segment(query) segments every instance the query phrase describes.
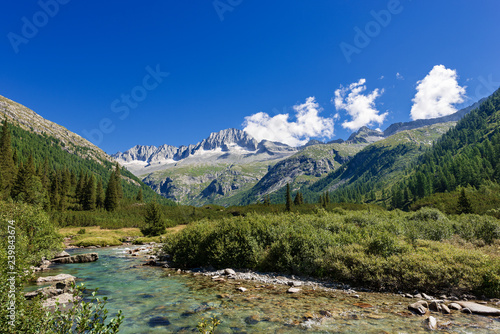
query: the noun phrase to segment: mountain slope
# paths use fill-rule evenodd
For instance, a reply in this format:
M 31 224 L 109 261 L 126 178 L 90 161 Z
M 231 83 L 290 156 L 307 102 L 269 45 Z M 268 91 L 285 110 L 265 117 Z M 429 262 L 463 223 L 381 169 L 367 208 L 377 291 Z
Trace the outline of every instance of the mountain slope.
M 447 122 L 449 123 L 436 124 L 416 129 L 403 131 L 365 147 L 340 169 L 312 185 L 308 189 L 309 192 L 320 193 L 326 191 L 332 192 L 333 197 L 337 196 L 339 200 L 356 200 L 355 196 L 357 192 L 361 192 L 367 187 L 368 183 L 379 186 L 382 184 L 390 184 L 395 179 L 400 176 L 405 169 L 415 163 L 417 158 L 424 153 L 423 147 L 430 146 L 436 140 L 441 137 L 444 133 L 455 125 L 455 122 Z
M 407 171 L 408 176 L 398 182 L 393 191 L 393 206 L 397 207 L 408 206 L 412 202 L 435 193 L 451 192 L 460 187 L 471 186 L 477 188 L 486 183 L 493 182 L 500 183 L 500 89 L 489 97 L 477 108 L 472 111 L 456 124 L 458 125 L 449 131 L 436 142 L 434 146 L 421 157 L 415 167 Z M 406 192 L 410 195 L 405 199 L 401 198 L 401 192 Z
M 101 179 L 105 185 L 113 170 L 115 161 L 99 148 L 78 135 L 57 124 L 47 120 L 26 107 L 4 97 L 0 97 L 0 119 L 7 119 L 11 130 L 12 146 L 17 155 L 20 162 L 27 162 L 28 156 L 32 155 L 37 168 L 41 170 L 45 160 L 47 160 L 48 173 L 45 177 L 50 177 L 52 173 L 67 171 L 76 175 L 83 174 L 94 175 L 97 180 Z M 141 187 L 145 199 L 156 198 L 161 201 L 168 202 L 156 194 L 138 178 L 126 170 L 122 170 L 121 175 L 124 197 L 129 198 L 134 198 Z
M 76 154 L 83 159 L 89 158 L 97 162 L 108 161 L 112 163 L 113 159 L 98 147 L 94 145 L 87 140 L 59 125 L 45 119 L 30 109 L 20 104 L 0 95 L 0 121 L 6 117 L 10 123 L 27 131 L 35 133 L 39 135 L 44 135 L 52 137 L 59 140 L 61 145 L 65 151 Z

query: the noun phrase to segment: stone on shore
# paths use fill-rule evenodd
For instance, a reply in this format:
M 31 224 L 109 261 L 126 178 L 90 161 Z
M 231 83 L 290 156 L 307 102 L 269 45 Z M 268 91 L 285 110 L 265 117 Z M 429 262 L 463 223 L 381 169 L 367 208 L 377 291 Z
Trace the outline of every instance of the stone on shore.
M 93 262 L 98 260 L 98 254 L 96 253 L 88 253 L 84 254 L 80 254 L 72 256 L 66 257 L 56 258 L 52 260 L 52 263 L 68 264 L 69 263 L 80 263 Z
M 68 304 L 73 302 L 75 297 L 73 294 L 69 293 L 63 293 L 61 294 L 43 301 L 42 305 L 45 307 L 55 307 L 57 301 L 61 304 Z
M 228 268 L 224 270 L 224 274 L 227 275 L 236 275 L 236 272 L 232 269 Z
M 292 287 L 293 288 L 289 288 L 287 291 L 287 293 L 290 293 L 295 294 L 293 293 L 298 293 L 302 290 L 301 289 Z
M 456 302 L 462 307 L 468 309 L 473 313 L 475 314 L 491 316 L 499 316 L 500 314 L 500 309 L 495 308 L 487 306 L 472 302 Z
M 74 281 L 75 277 L 74 276 L 67 274 L 60 274 L 55 276 L 39 277 L 36 282 L 39 283 L 45 283 L 61 281 L 68 279 L 73 279 Z

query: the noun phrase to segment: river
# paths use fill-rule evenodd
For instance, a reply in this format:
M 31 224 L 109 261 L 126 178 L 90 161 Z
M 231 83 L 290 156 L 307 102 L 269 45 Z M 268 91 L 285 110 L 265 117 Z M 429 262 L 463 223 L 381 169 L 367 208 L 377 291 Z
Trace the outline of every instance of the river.
M 225 282 L 214 282 L 208 277 L 177 274 L 171 270 L 141 265 L 146 259 L 128 255 L 127 248 L 123 246 L 90 250 L 99 252 L 99 260 L 92 263 L 57 265 L 54 269 L 41 274 L 45 276 L 66 273 L 76 276 L 78 284 L 83 283 L 90 289 L 99 288 L 99 295 L 108 297 L 107 308 L 113 316 L 121 309 L 125 318 L 120 330 L 120 334 L 159 333 L 197 333 L 196 325 L 202 320 L 215 316 L 222 322 L 215 333 L 426 333 L 425 317 L 415 316 L 407 310 L 407 305 L 413 300 L 390 294 L 360 292 L 357 299 L 341 290 L 329 291 L 304 287 L 299 294 L 286 294 L 287 286 L 264 285 L 260 282 L 239 282 L 232 280 Z M 441 330 L 448 333 L 500 333 L 500 321 L 496 318 L 462 314 L 455 310 L 452 315 L 433 314 L 438 320 Z M 91 251 L 87 249 L 68 250 L 72 255 Z M 241 286 L 246 287 L 248 291 L 240 292 L 235 289 Z

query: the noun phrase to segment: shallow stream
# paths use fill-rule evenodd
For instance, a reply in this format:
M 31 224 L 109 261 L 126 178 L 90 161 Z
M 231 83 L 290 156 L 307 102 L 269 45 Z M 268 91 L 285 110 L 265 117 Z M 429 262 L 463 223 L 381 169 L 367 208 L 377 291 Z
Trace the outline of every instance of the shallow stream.
M 68 251 L 73 254 L 95 251 L 99 253 L 99 261 L 91 263 L 59 265 L 42 275 L 70 274 L 75 276 L 90 289 L 99 288 L 99 295 L 109 297 L 107 306 L 111 316 L 121 309 L 125 317 L 120 333 L 124 334 L 155 333 L 198 333 L 196 326 L 201 320 L 215 316 L 222 321 L 215 333 L 426 333 L 425 317 L 415 316 L 406 309 L 411 300 L 396 295 L 359 292 L 357 298 L 340 290 L 332 291 L 301 287 L 302 291 L 297 294 L 287 294 L 287 286 L 265 285 L 261 282 L 229 280 L 225 282 L 215 282 L 209 277 L 178 274 L 171 270 L 156 267 L 142 266 L 146 258 L 128 256 L 126 246 L 92 250 L 80 249 Z M 437 318 L 440 331 L 448 333 L 500 333 L 500 319 L 473 315 L 465 315 L 455 311 L 452 315 L 432 314 Z M 236 289 L 241 286 L 249 289 L 242 293 Z

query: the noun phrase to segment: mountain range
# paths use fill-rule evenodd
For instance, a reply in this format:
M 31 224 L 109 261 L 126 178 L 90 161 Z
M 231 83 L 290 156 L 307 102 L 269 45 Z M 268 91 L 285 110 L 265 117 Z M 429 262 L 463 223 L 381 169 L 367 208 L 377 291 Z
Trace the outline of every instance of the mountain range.
M 159 147 L 137 145 L 123 153 L 119 152 L 110 156 L 87 140 L 59 125 L 45 119 L 31 110 L 0 95 L 0 119 L 7 117 L 12 124 L 38 137 L 42 149 L 57 147 L 71 156 L 64 157 L 57 153 L 58 160 L 52 163 L 64 167 L 69 160 L 76 172 L 82 166 L 90 172 L 99 171 L 99 177 L 106 178 L 116 161 L 125 167 L 123 179 L 129 197 L 141 186 L 148 197 L 158 194 L 177 203 L 200 206 L 208 204 L 231 205 L 244 205 L 261 201 L 266 196 L 270 195 L 273 202 L 283 202 L 285 185 L 290 183 L 292 191 L 301 191 L 308 202 L 316 202 L 320 194 L 327 191 L 350 201 L 358 201 L 358 196 L 374 189 L 385 190 L 396 184 L 408 174 L 409 169 L 419 165 L 425 151 L 473 110 L 492 102 L 482 100 L 449 116 L 433 119 L 391 124 L 385 131 L 362 127 L 346 140 L 339 139 L 325 143 L 314 139 L 300 147 L 292 147 L 282 143 L 263 140 L 259 142 L 242 130 L 228 129 L 212 133 L 199 143 L 180 147 L 165 145 Z M 378 199 L 382 203 L 390 202 L 390 196 L 383 192 Z M 17 150 L 22 153 L 30 147 L 25 147 Z M 487 122 L 494 122 L 494 115 Z
M 392 124 L 384 132 L 363 127 L 355 132 L 346 140 L 339 139 L 326 143 L 314 139 L 302 147 L 292 147 L 282 143 L 264 140 L 259 142 L 242 130 L 230 129 L 212 133 L 198 144 L 178 147 L 163 145 L 159 147 L 137 145 L 126 151 L 117 153 L 111 156 L 160 194 L 179 203 L 193 205 L 218 204 L 226 206 L 248 204 L 261 200 L 266 195 L 279 194 L 287 183 L 291 183 L 294 190 L 303 189 L 309 201 L 314 201 L 319 191 L 331 191 L 351 179 L 356 172 L 354 166 L 361 166 L 364 162 L 376 159 L 392 150 L 398 151 L 399 155 L 393 154 L 392 169 L 378 176 L 382 179 L 389 179 L 411 164 L 422 153 L 421 146 L 429 146 L 453 126 L 466 114 L 480 105 L 480 101 L 451 115 L 439 118 Z M 341 177 L 337 174 L 340 167 L 352 160 L 354 161 Z M 327 186 L 324 183 L 332 179 L 333 175 L 337 175 L 334 183 Z

